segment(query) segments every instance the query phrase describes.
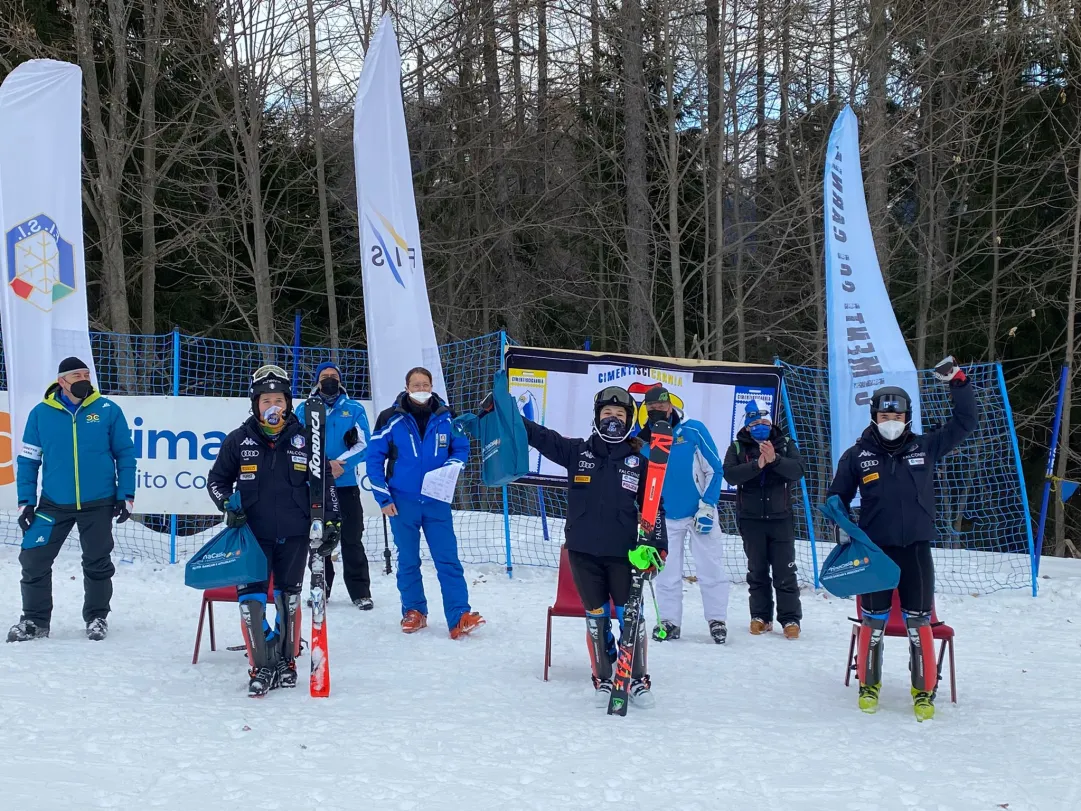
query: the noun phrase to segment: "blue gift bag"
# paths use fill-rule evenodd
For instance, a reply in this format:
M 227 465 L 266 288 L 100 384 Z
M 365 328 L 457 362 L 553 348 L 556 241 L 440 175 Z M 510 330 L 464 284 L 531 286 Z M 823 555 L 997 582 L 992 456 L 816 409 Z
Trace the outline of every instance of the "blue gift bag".
M 478 418 L 470 413 L 456 419 L 456 424 L 480 443 L 481 450 L 481 469 L 483 485 L 496 487 L 511 483 L 529 472 L 529 452 L 528 441 L 521 413 L 514 399 L 510 394 L 506 371 L 498 371 L 494 377 L 492 401 L 489 410 L 483 411 L 488 404 L 482 405 L 482 413 Z
M 220 532 L 210 541 L 198 550 L 185 566 L 185 585 L 199 590 L 240 585 L 267 580 L 268 574 L 266 558 L 250 527 L 246 524 L 238 528 L 227 528 Z M 240 493 L 235 493 L 230 496 L 228 504 L 232 509 L 240 509 Z
M 28 549 L 44 545 L 48 543 L 55 523 L 55 519 L 41 512 L 36 512 L 35 517 L 28 531 L 24 534 L 23 539 L 21 544 L 21 548 Z
M 819 578 L 821 585 L 834 595 L 843 598 L 896 588 L 900 575 L 900 569 L 851 519 L 839 496 L 833 495 L 819 509 L 827 518 L 837 524 L 850 540 L 846 543 L 838 544 L 827 557 L 822 567 Z

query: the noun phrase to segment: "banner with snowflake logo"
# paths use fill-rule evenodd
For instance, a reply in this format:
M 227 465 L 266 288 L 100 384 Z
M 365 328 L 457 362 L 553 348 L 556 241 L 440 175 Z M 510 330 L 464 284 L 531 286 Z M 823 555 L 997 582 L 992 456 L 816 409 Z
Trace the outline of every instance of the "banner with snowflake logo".
M 76 355 L 90 367 L 93 382 L 97 383 L 89 340 L 83 240 L 81 185 L 81 69 L 73 64 L 51 60 L 31 60 L 13 70 L 0 87 L 0 253 L 0 310 L 9 395 L 11 440 L 15 457 L 20 451 L 23 428 L 30 410 L 41 400 L 48 386 L 56 381 L 59 361 Z

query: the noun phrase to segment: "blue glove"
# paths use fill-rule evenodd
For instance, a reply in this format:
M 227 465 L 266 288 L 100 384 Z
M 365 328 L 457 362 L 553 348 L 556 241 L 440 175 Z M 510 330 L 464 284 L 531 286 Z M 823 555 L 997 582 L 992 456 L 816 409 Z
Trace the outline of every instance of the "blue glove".
M 699 508 L 695 516 L 695 531 L 699 534 L 708 534 L 713 530 L 715 523 L 715 507 L 700 500 L 699 504 Z

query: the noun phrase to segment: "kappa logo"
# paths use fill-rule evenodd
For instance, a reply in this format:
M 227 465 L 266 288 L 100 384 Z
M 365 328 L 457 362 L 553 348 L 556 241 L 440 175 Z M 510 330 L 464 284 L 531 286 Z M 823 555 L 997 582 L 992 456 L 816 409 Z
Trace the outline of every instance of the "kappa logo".
M 582 457 L 586 458 L 591 460 L 596 458 L 595 457 L 590 450 L 586 450 L 582 452 Z
M 45 215 L 39 215 L 16 225 L 5 234 L 8 274 L 7 282 L 16 296 L 28 302 L 44 312 L 50 312 L 55 304 L 76 291 L 76 275 L 73 248 L 61 235 L 55 222 Z
M 876 455 L 868 450 L 864 450 L 860 453 L 858 458 L 873 457 Z
M 241 444 L 243 446 L 253 446 L 257 445 L 256 441 L 250 437 L 246 437 Z

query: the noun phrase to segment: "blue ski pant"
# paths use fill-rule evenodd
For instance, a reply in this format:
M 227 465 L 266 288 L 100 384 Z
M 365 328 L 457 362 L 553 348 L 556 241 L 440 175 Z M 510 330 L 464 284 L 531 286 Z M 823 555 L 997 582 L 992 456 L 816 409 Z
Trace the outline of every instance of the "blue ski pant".
M 470 611 L 467 586 L 462 565 L 458 557 L 457 540 L 453 528 L 450 504 L 429 499 L 421 501 L 395 494 L 393 500 L 399 514 L 389 518 L 397 551 L 397 584 L 401 598 L 403 614 L 414 609 L 427 616 L 428 612 L 421 571 L 420 536 L 422 528 L 435 567 L 441 590 L 445 615 L 449 630 L 458 624 L 462 615 Z

